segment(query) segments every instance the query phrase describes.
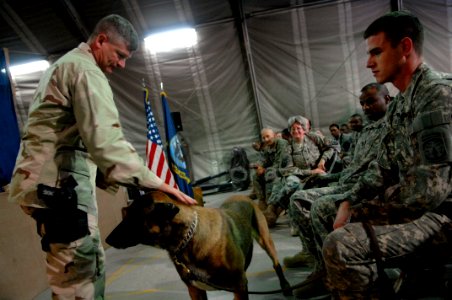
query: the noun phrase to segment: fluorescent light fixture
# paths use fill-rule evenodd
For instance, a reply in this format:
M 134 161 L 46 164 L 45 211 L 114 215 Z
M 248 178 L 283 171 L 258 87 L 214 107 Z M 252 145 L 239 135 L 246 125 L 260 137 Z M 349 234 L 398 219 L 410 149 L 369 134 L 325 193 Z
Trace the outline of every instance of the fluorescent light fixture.
M 11 76 L 15 77 L 16 76 L 23 75 L 46 70 L 49 66 L 49 65 L 48 61 L 44 60 L 38 60 L 40 61 L 36 61 L 19 65 L 12 66 L 9 68 L 11 73 Z M 5 69 L 2 69 L 1 72 L 6 73 Z
M 162 52 L 168 52 L 174 50 L 174 49 L 190 47 L 197 43 L 197 34 L 195 28 L 182 28 L 174 30 L 162 32 L 150 35 L 144 39 L 145 43 L 145 47 L 153 53 Z

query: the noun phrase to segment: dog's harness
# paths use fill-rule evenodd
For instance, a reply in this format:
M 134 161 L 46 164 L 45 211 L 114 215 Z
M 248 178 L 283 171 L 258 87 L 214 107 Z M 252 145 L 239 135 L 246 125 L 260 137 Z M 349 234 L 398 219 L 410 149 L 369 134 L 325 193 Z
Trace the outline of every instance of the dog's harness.
M 180 262 L 180 258 L 179 260 L 180 255 L 187 246 L 193 237 L 195 232 L 196 232 L 196 228 L 198 224 L 198 214 L 195 210 L 194 214 L 194 218 L 190 226 L 188 231 L 186 233 L 181 242 L 176 248 L 174 251 L 171 251 L 170 255 L 173 261 L 178 267 L 182 268 L 183 274 L 183 279 L 186 279 L 193 280 L 193 273 L 184 263 Z
M 186 247 L 193 237 L 196 230 L 196 228 L 198 224 L 198 215 L 197 211 L 194 211 L 194 218 L 189 228 L 181 242 L 171 255 L 173 258 L 177 258 L 179 255 Z
M 171 259 L 177 267 L 181 268 L 182 272 L 180 274 L 182 279 L 189 281 L 197 285 L 202 285 L 202 288 L 208 290 L 212 290 L 216 289 L 221 290 L 223 288 L 210 284 L 204 273 L 202 274 L 196 270 L 191 269 L 185 264 L 180 260 L 180 256 L 187 246 L 195 234 L 198 223 L 198 214 L 195 210 L 194 214 L 194 218 L 189 228 L 181 242 L 175 250 L 170 252 Z

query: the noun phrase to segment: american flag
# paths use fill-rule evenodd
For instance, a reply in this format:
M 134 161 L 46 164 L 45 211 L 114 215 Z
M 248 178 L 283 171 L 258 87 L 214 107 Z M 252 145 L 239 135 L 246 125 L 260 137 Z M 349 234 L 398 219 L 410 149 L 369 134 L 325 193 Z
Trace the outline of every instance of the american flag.
M 168 165 L 158 128 L 149 102 L 149 92 L 147 88 L 144 88 L 144 103 L 146 112 L 147 126 L 148 131 L 147 134 L 146 155 L 147 165 L 149 169 L 162 179 L 169 185 L 178 188 L 173 175 Z

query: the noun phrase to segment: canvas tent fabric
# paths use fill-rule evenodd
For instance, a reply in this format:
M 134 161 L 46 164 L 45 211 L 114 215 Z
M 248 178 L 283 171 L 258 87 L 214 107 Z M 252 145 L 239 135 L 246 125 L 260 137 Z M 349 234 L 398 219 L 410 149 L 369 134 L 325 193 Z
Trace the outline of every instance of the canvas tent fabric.
M 163 83 L 171 111 L 180 112 L 184 130 L 181 132 L 190 149 L 190 159 L 195 180 L 228 170 L 232 148 L 240 147 L 245 148 L 251 161 L 257 155 L 250 145 L 257 140 L 261 127 L 270 127 L 279 130 L 287 126 L 287 118 L 298 113 L 310 119 L 314 126 L 328 135 L 328 124 L 345 122 L 351 114 L 362 112 L 357 98 L 361 87 L 374 80 L 371 73 L 366 67 L 366 46 L 361 34 L 372 20 L 391 10 L 391 1 L 372 0 L 352 1 L 241 1 L 242 16 L 237 16 L 231 8 L 234 1 L 149 1 L 137 1 L 140 15 L 134 9 L 134 21 L 142 34 L 149 33 L 149 29 L 162 30 L 181 24 L 194 24 L 198 35 L 198 45 L 172 52 L 152 54 L 141 47 L 127 63 L 127 67 L 110 76 L 125 135 L 145 159 L 146 121 L 142 98 L 143 79 L 150 90 L 151 104 L 158 124 L 163 128 L 163 118 L 159 98 L 160 84 Z M 448 72 L 452 71 L 452 0 L 403 0 L 400 7 L 416 13 L 426 28 L 424 56 L 426 62 L 439 71 Z M 14 79 L 17 89 L 17 109 L 19 120 L 24 123 L 31 96 L 41 74 L 37 73 Z M 392 96 L 398 91 L 389 84 Z M 100 16 L 113 12 L 105 10 Z

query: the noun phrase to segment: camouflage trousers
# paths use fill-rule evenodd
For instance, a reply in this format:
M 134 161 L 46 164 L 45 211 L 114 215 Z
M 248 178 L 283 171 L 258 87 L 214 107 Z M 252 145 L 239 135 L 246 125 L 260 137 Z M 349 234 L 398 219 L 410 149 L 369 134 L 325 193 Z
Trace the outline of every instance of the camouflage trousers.
M 377 298 L 379 289 L 376 285 L 377 269 L 370 246 L 370 241 L 361 222 L 348 224 L 330 233 L 324 241 L 323 256 L 327 272 L 327 279 L 329 287 L 339 299 L 372 299 Z M 452 246 L 452 221 L 445 215 L 429 212 L 417 219 L 407 223 L 391 225 L 372 225 L 382 254 L 384 266 L 396 267 L 413 258 L 415 254 L 423 254 L 416 262 L 432 259 L 437 259 L 439 253 L 450 255 Z M 411 260 L 411 265 L 417 263 Z
M 47 272 L 48 281 L 52 292 L 52 299 L 64 300 L 75 299 L 104 299 L 105 281 L 105 270 L 104 266 L 105 256 L 99 233 L 97 216 L 88 214 L 88 225 L 90 234 L 83 237 L 68 244 L 60 243 L 50 243 L 50 251 L 46 252 Z
M 252 181 L 253 191 L 255 192 L 257 199 L 262 200 L 266 200 L 266 187 L 267 185 L 265 181 L 265 176 L 263 175 L 259 175 L 255 173 L 253 174 Z
M 267 201 L 270 197 L 272 192 L 272 188 L 274 184 L 274 180 L 266 181 L 265 179 L 265 175 L 260 175 L 254 174 L 252 182 L 253 190 L 256 195 L 256 197 L 259 201 L 263 201 L 266 203 Z
M 267 203 L 273 205 L 278 206 L 284 209 L 289 209 L 290 198 L 293 193 L 297 190 L 302 188 L 303 184 L 300 178 L 291 174 L 290 176 L 276 178 L 273 184 L 270 197 L 267 199 Z
M 329 232 L 331 232 L 337 210 L 335 201 L 343 198 L 342 193 L 349 189 L 352 185 L 337 185 L 327 187 L 307 189 L 308 190 L 299 189 L 291 196 L 288 211 L 291 224 L 299 229 L 300 237 L 302 244 L 316 259 L 316 269 L 322 269 L 324 265 L 322 257 L 322 251 L 323 241 Z

